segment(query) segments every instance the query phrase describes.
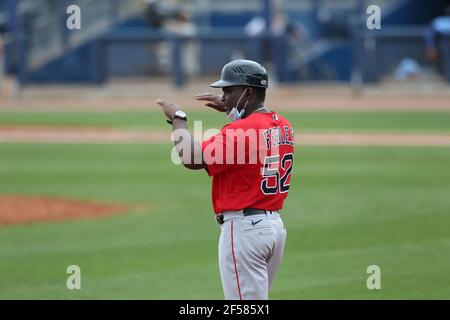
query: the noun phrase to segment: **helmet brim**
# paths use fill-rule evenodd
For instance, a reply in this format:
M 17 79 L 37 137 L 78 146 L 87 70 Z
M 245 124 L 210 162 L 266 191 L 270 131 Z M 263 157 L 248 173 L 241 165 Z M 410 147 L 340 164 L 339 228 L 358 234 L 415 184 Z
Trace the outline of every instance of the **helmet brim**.
M 216 82 L 211 84 L 210 87 L 217 88 L 221 88 L 235 86 L 240 86 L 255 87 L 264 88 L 268 88 L 268 86 L 261 85 L 257 85 L 245 83 L 236 83 L 220 80 Z
M 237 84 L 222 80 L 219 80 L 219 81 L 212 83 L 210 86 L 214 88 L 222 88 L 226 87 L 237 86 L 235 85 Z

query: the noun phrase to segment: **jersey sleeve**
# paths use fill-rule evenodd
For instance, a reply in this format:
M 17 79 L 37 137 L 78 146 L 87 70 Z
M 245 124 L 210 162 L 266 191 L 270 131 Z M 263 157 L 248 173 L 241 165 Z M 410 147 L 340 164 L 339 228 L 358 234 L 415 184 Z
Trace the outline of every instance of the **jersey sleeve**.
M 232 133 L 234 128 L 230 125 L 226 125 L 219 133 L 202 143 L 203 160 L 204 160 L 206 170 L 209 176 L 213 176 L 233 167 L 236 162 L 236 144 L 237 138 Z

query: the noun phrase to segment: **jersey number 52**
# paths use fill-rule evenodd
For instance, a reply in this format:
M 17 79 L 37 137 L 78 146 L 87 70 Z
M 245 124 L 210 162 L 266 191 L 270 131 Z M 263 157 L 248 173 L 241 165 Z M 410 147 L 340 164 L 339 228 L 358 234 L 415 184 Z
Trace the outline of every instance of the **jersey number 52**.
M 293 157 L 293 153 L 288 153 L 283 156 L 280 163 L 280 155 L 272 156 L 265 157 L 264 161 L 264 165 L 262 175 L 261 189 L 264 194 L 268 195 L 272 195 L 278 193 L 278 192 L 283 193 L 288 192 L 289 189 L 290 179 L 289 179 L 292 171 Z M 281 167 L 284 174 L 280 177 L 279 167 Z M 274 184 L 272 179 L 272 183 L 269 183 L 270 178 L 274 178 L 276 179 Z

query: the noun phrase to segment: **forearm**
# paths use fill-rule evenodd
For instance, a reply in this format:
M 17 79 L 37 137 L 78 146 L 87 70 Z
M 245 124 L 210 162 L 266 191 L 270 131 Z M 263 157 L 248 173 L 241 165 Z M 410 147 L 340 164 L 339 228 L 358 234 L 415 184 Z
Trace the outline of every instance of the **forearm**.
M 198 170 L 204 168 L 202 149 L 199 143 L 195 141 L 192 135 L 187 128 L 186 115 L 177 104 L 161 99 L 157 99 L 156 103 L 161 106 L 166 116 L 172 124 L 172 140 L 174 143 L 179 157 L 186 168 L 194 170 Z
M 194 138 L 188 129 L 186 121 L 178 119 L 174 119 L 172 122 L 172 138 L 174 142 L 178 154 L 184 166 L 185 167 L 192 170 L 197 170 L 202 169 L 206 166 L 204 166 L 202 150 L 200 145 Z

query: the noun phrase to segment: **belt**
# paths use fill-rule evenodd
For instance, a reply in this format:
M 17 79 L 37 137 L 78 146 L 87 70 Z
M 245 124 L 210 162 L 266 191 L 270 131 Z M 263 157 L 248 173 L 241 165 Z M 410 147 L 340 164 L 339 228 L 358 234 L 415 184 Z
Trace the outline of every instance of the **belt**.
M 275 211 L 267 210 L 256 209 L 250 208 L 248 208 L 243 210 L 243 214 L 244 216 L 248 216 L 262 214 L 273 214 L 271 213 Z
M 278 211 L 268 210 L 257 209 L 249 208 L 245 208 L 247 209 L 243 209 L 242 212 L 244 216 L 249 216 L 263 214 L 271 214 L 276 212 Z M 224 215 L 222 214 L 218 214 L 217 213 L 216 218 L 217 221 L 220 225 L 224 223 Z

